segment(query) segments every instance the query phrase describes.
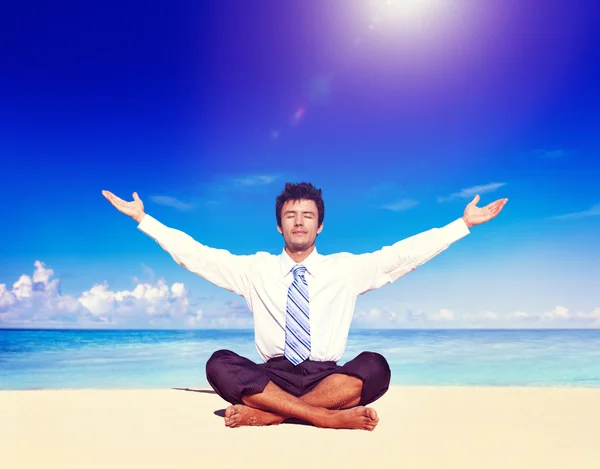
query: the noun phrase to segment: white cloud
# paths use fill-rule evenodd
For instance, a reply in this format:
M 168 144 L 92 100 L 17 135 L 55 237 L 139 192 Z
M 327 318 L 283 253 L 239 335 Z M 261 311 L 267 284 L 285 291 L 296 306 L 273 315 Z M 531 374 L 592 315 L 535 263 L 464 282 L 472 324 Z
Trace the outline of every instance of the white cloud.
M 507 314 L 506 317 L 510 319 L 526 319 L 533 318 L 534 316 L 524 311 L 522 311 L 516 310 L 518 311 L 514 311 Z
M 58 321 L 67 324 L 72 324 L 79 318 L 85 318 L 87 313 L 90 321 L 94 320 L 90 313 L 85 311 L 75 298 L 61 294 L 59 288 L 59 279 L 50 280 L 54 273 L 52 269 L 47 269 L 41 261 L 34 262 L 35 270 L 32 276 L 21 275 L 9 291 L 5 284 L 0 284 L 0 325 L 19 325 L 24 326 L 38 323 L 50 325 Z
M 273 182 L 277 179 L 277 176 L 269 175 L 252 175 L 244 177 L 235 179 L 234 181 L 237 185 L 248 186 L 262 185 L 269 184 Z
M 540 319 L 545 323 L 558 321 L 563 322 L 567 321 L 573 323 L 588 323 L 593 326 L 600 326 L 600 307 L 597 307 L 591 311 L 586 311 L 570 312 L 565 306 L 558 305 L 552 310 L 540 314 Z
M 191 328 L 197 327 L 200 323 L 202 321 L 203 315 L 203 311 L 201 310 L 197 310 L 187 315 L 186 321 L 186 325 Z
M 17 302 L 16 296 L 7 288 L 5 284 L 0 284 L 0 311 L 6 310 Z
M 282 174 L 265 173 L 261 174 L 243 174 L 243 173 L 225 177 L 219 177 L 204 185 L 203 189 L 204 195 L 203 205 L 207 207 L 223 204 L 232 203 L 241 195 L 255 194 L 266 191 L 272 191 L 273 184 L 284 179 Z
M 403 312 L 399 312 L 393 309 L 387 308 L 371 308 L 366 310 L 362 309 L 357 310 L 353 319 L 354 323 L 359 327 L 368 328 L 409 328 L 444 327 L 456 319 L 455 312 L 449 309 L 443 308 L 432 313 L 427 314 L 420 310 L 415 310 L 409 309 Z
M 113 309 L 113 304 L 115 300 L 115 294 L 111 291 L 109 291 L 107 285 L 95 285 L 90 290 L 83 292 L 78 301 L 91 313 L 96 316 L 102 317 L 103 315 L 111 313 Z
M 558 216 L 550 217 L 550 219 L 577 219 L 589 217 L 594 216 L 600 216 L 600 203 L 597 203 L 588 209 L 583 211 L 578 212 L 574 212 Z
M 496 313 L 491 311 L 486 311 L 482 313 L 483 318 L 487 320 L 491 320 L 493 321 L 498 319 L 499 317 L 500 316 Z
M 171 207 L 181 211 L 187 211 L 192 210 L 195 206 L 195 204 L 183 202 L 174 197 L 170 196 L 162 195 L 154 195 L 150 197 L 153 202 L 157 204 Z
M 112 291 L 106 283 L 94 285 L 76 297 L 69 295 L 63 295 L 60 291 L 60 280 L 53 277 L 54 271 L 46 267 L 42 261 L 35 261 L 33 275 L 21 275 L 10 290 L 5 284 L 0 284 L 0 325 L 12 327 L 32 326 L 45 327 L 91 327 L 103 325 L 113 327 L 146 327 L 162 320 L 167 327 L 184 327 L 190 324 L 197 325 L 202 317 L 202 311 L 190 306 L 188 291 L 183 283 L 175 282 L 169 287 L 162 278 L 155 283 L 139 283 L 131 290 Z
M 572 312 L 563 305 L 558 305 L 552 309 L 547 311 L 528 312 L 521 310 L 510 311 L 504 313 L 487 310 L 473 313 L 460 313 L 447 308 L 443 308 L 429 312 L 409 309 L 402 313 L 385 308 L 358 309 L 353 319 L 357 327 L 362 328 L 505 328 L 595 328 L 600 327 L 600 306 L 590 311 L 584 311 Z
M 171 294 L 175 297 L 180 297 L 187 296 L 187 291 L 183 283 L 174 283 L 171 287 Z
M 546 312 L 542 313 L 542 318 L 547 319 L 568 319 L 570 316 L 569 311 L 566 307 L 562 306 L 558 305 L 560 306 L 556 306 L 553 310 Z
M 502 182 L 503 183 L 491 183 L 484 185 L 479 185 L 465 188 L 458 192 L 456 192 L 445 197 L 437 197 L 438 202 L 442 202 L 449 201 L 459 198 L 464 199 L 470 199 L 475 197 L 475 195 L 485 193 L 492 192 L 507 184 Z
M 233 301 L 228 301 L 224 303 L 216 304 L 206 308 L 203 313 L 203 318 L 202 325 L 207 328 L 245 329 L 249 329 L 253 328 L 253 316 L 246 303 L 237 299 Z
M 193 327 L 216 328 L 253 328 L 253 318 L 247 304 L 242 300 L 203 302 L 202 308 L 190 302 L 190 292 L 182 282 L 175 282 L 169 285 L 162 279 L 154 283 L 139 283 L 131 290 L 111 290 L 106 283 L 94 285 L 77 296 L 65 295 L 60 292 L 60 279 L 54 278 L 54 271 L 40 261 L 35 261 L 33 275 L 21 275 L 10 288 L 0 283 L 0 327 L 116 327 L 131 328 L 156 327 L 179 328 Z M 441 308 L 425 312 L 417 308 L 408 308 L 401 311 L 396 307 L 358 308 L 353 319 L 357 327 L 363 328 L 600 328 L 600 305 L 591 310 L 573 311 L 563 305 L 556 305 L 552 310 L 526 311 L 519 309 L 505 312 L 486 310 L 465 313 L 449 308 Z
M 389 204 L 384 205 L 379 208 L 394 211 L 404 211 L 412 208 L 418 205 L 418 201 L 411 199 L 403 199 L 396 202 Z
M 361 309 L 356 311 L 352 321 L 361 327 L 370 328 L 391 328 L 401 324 L 402 320 L 395 311 L 385 308 L 372 308 L 367 310 Z
M 455 319 L 455 314 L 452 310 L 446 309 L 440 309 L 439 311 L 429 316 L 429 319 L 433 321 L 451 321 Z

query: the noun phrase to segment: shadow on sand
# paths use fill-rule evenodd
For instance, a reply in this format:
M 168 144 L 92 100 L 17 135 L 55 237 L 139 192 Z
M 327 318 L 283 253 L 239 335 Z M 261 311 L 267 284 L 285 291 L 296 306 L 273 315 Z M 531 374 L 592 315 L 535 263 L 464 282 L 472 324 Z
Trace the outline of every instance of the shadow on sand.
M 180 388 L 172 388 L 170 389 L 179 390 L 193 392 L 203 393 L 210 394 L 215 394 L 217 393 L 213 390 L 200 389 Z
M 216 394 L 215 390 L 202 389 L 180 388 L 172 388 L 170 389 L 209 394 Z M 297 425 L 314 426 L 310 423 L 296 418 L 292 418 L 284 421 L 282 424 L 292 424 Z M 214 415 L 224 418 L 226 409 L 222 409 L 214 411 Z

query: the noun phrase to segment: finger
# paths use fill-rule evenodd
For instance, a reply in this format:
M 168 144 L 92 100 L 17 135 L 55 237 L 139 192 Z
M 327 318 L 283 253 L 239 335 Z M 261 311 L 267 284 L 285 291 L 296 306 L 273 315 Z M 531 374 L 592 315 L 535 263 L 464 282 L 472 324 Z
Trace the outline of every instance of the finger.
M 109 201 L 117 208 L 122 208 L 126 207 L 127 203 L 123 200 L 113 194 L 112 194 L 110 195 L 109 196 Z
M 112 205 L 116 206 L 116 202 L 115 197 L 114 195 L 108 192 L 104 194 L 107 199 Z
M 495 201 L 488 205 L 486 208 L 488 208 L 492 210 L 496 210 L 495 209 L 503 204 L 503 200 L 501 199 L 496 201 Z
M 478 202 L 480 198 L 478 193 L 470 203 L 469 205 L 476 205 Z
M 124 204 L 125 202 L 124 200 L 117 196 L 111 193 L 110 192 L 109 198 L 116 203 L 120 204 Z
M 499 214 L 502 209 L 504 205 L 503 203 L 496 205 L 492 211 L 493 216 L 495 216 Z
M 506 205 L 508 199 L 499 199 L 501 200 L 497 201 L 496 207 L 499 211 L 500 210 Z
M 115 195 L 110 192 L 111 191 L 106 190 L 102 190 L 102 192 L 103 196 L 104 196 L 108 199 L 110 196 Z
M 140 199 L 136 191 L 135 193 L 134 191 L 133 196 L 134 200 L 139 201 L 140 201 Z
M 111 192 L 107 191 L 102 191 L 103 196 L 113 205 L 115 205 L 114 199 L 114 195 Z
M 102 192 L 104 196 L 110 197 L 110 196 L 118 198 L 115 194 L 107 190 L 103 190 Z

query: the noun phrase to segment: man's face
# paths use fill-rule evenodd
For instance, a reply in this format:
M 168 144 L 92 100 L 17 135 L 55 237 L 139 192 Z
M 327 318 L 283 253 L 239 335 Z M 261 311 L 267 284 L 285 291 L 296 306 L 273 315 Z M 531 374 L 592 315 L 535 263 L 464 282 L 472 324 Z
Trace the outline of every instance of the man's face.
M 281 227 L 278 226 L 278 231 L 282 233 L 287 247 L 294 250 L 304 250 L 315 244 L 316 236 L 322 231 L 323 225 L 318 226 L 318 210 L 314 201 L 310 200 L 303 200 L 293 201 L 289 200 L 282 206 L 281 221 Z

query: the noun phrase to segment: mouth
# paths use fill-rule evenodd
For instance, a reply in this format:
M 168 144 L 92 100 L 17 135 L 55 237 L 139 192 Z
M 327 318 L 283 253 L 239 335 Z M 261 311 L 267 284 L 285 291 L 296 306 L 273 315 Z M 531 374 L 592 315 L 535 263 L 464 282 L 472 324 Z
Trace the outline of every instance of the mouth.
M 292 231 L 292 234 L 306 234 L 306 232 L 302 231 Z

